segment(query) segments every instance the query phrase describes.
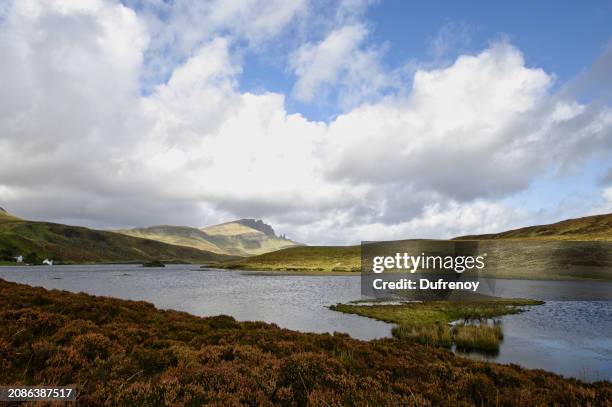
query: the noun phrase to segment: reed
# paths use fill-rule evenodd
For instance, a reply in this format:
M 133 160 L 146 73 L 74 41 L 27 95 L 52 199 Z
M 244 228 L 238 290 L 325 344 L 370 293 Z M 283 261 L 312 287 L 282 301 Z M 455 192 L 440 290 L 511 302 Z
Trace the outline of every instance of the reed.
M 475 324 L 464 324 L 455 325 L 453 329 L 453 336 L 457 349 L 463 351 L 472 351 L 497 352 L 503 338 L 503 334 L 501 324 L 496 324 L 490 325 L 485 323 Z
M 404 324 L 393 328 L 392 333 L 396 338 L 406 340 L 414 341 L 418 343 L 430 346 L 435 346 L 449 348 L 452 346 L 452 335 L 450 327 L 446 324 L 422 325 L 410 325 Z

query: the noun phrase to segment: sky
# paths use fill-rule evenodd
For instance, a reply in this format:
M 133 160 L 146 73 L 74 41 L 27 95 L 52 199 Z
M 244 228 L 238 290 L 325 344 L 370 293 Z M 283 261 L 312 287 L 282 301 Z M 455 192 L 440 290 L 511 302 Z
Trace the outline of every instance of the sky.
M 373 0 L 240 0 L 189 1 L 185 0 L 0 0 L 0 206 L 21 217 L 108 229 L 168 224 L 199 227 L 242 218 L 260 218 L 291 238 L 309 244 L 354 244 L 360 241 L 411 238 L 447 238 L 463 234 L 486 233 L 612 211 L 612 1 L 468 2 Z

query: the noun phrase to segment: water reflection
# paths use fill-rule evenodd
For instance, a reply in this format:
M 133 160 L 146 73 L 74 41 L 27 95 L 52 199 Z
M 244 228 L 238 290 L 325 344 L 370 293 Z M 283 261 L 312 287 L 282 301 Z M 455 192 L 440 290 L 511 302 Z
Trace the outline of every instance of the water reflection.
M 97 265 L 92 266 L 20 267 L 0 267 L 0 278 L 32 285 L 114 297 L 150 301 L 160 308 L 176 309 L 202 316 L 226 314 L 241 320 L 259 320 L 274 323 L 281 327 L 306 332 L 345 332 L 356 338 L 367 340 L 390 336 L 392 325 L 364 317 L 331 311 L 325 307 L 333 304 L 361 299 L 359 276 L 297 276 L 201 270 L 196 266 L 172 265 L 162 269 L 146 269 L 133 265 Z M 497 355 L 470 354 L 469 356 L 505 363 L 514 363 L 531 368 L 539 368 L 586 380 L 612 380 L 612 301 L 604 299 L 612 293 L 612 282 L 496 280 L 494 284 L 498 295 L 546 300 L 546 304 L 529 308 L 528 312 L 500 317 L 503 328 L 503 340 Z M 560 301 L 564 299 L 580 299 L 577 301 Z

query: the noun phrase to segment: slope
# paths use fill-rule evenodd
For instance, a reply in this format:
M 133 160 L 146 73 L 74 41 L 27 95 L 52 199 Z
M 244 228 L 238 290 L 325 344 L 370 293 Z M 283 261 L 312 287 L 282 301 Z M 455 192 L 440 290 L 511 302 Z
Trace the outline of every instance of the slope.
M 260 220 L 250 219 L 241 219 L 239 220 L 211 226 L 199 229 L 209 236 L 208 240 L 225 251 L 226 253 L 244 256 L 254 255 L 258 255 L 301 245 L 283 236 L 277 236 L 272 227 Z
M 209 240 L 209 236 L 205 233 L 198 229 L 189 227 L 164 225 L 145 228 L 139 228 L 120 230 L 116 232 L 126 235 L 148 239 L 163 242 L 170 244 L 195 248 L 221 254 L 227 253 L 226 251 L 217 246 Z
M 284 249 L 256 256 L 224 262 L 220 266 L 230 269 L 257 270 L 284 271 L 313 272 L 356 272 L 360 271 L 360 246 L 299 246 Z
M 120 262 L 137 262 L 157 259 L 168 262 L 208 263 L 231 259 L 233 257 L 187 247 L 172 245 L 151 240 L 133 237 L 107 231 L 102 231 L 79 227 L 46 222 L 39 222 L 27 221 L 3 216 L 0 220 L 0 250 L 5 258 L 33 253 L 41 260 L 47 257 L 63 262 L 75 263 Z
M 170 226 L 166 225 L 132 229 L 118 230 L 117 232 L 126 235 L 154 240 L 176 245 L 185 246 L 217 253 L 238 256 L 248 256 L 261 254 L 299 245 L 283 236 L 276 236 L 273 228 L 260 220 L 248 219 L 242 219 L 235 221 L 211 226 L 200 229 L 182 226 Z
M 599 240 L 608 241 L 612 241 L 612 214 L 605 214 L 565 220 L 556 223 L 526 227 L 493 234 L 471 235 L 457 237 L 452 240 L 484 240 L 507 239 L 518 239 L 522 240 L 526 239 L 553 240 L 568 240 L 591 241 Z

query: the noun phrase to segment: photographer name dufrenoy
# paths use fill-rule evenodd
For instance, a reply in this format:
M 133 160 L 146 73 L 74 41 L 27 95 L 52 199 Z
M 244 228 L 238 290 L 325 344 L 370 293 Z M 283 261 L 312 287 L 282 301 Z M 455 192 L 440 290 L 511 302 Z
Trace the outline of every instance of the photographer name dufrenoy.
M 488 254 L 459 256 L 455 255 L 431 255 L 423 253 L 416 255 L 411 255 L 407 253 L 396 253 L 390 256 L 372 256 L 371 272 L 377 274 L 386 273 L 380 277 L 372 280 L 372 289 L 377 290 L 463 290 L 476 292 L 481 282 L 470 279 L 459 282 L 459 276 L 465 271 L 479 272 L 485 268 L 485 260 Z M 416 272 L 444 273 L 443 278 L 439 278 L 435 274 L 428 277 L 424 277 L 411 276 Z M 392 278 L 399 277 L 396 272 L 408 272 L 412 278 Z
M 396 281 L 386 281 L 381 278 L 373 280 L 373 288 L 377 290 L 414 290 L 418 289 L 423 290 L 466 290 L 476 292 L 480 283 L 479 281 L 446 281 L 442 278 L 433 281 L 426 278 L 421 278 L 417 281 L 411 279 L 403 278 Z

